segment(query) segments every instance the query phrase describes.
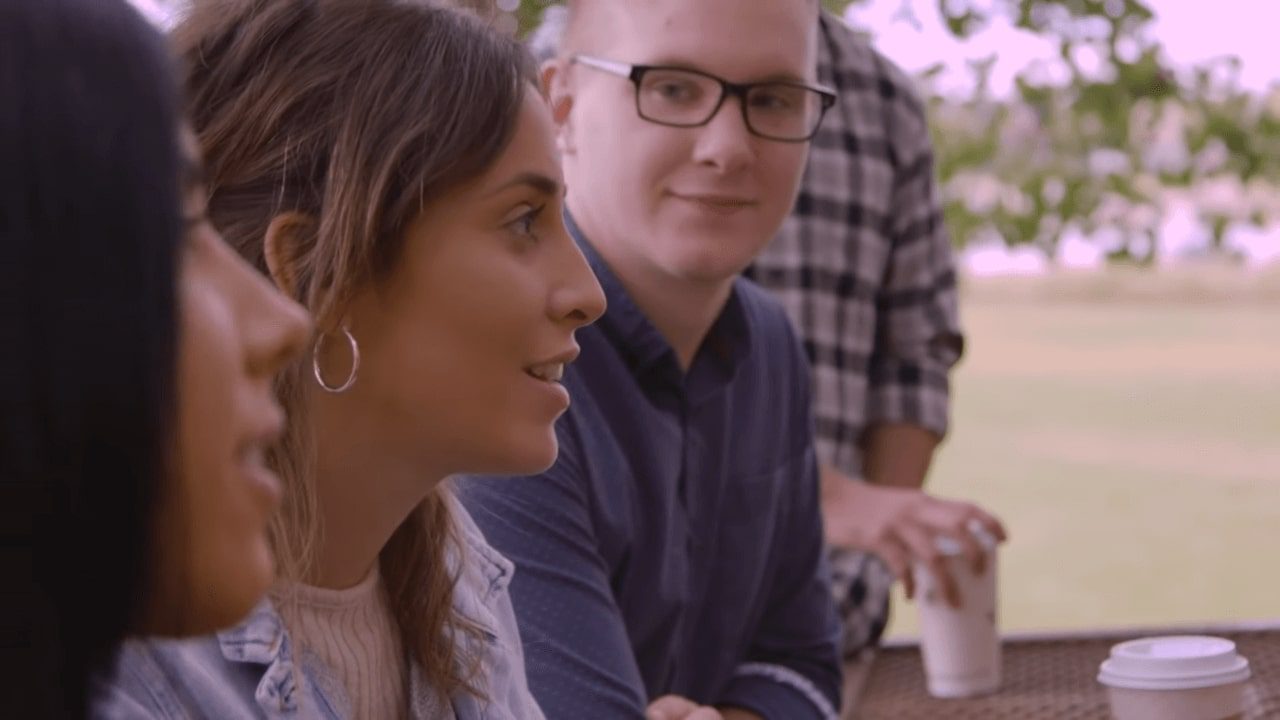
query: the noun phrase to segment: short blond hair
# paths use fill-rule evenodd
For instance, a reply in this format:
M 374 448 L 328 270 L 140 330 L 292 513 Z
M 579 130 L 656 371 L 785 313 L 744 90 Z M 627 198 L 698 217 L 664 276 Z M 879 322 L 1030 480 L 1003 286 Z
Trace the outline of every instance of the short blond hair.
M 552 13 L 556 6 L 548 7 L 544 14 L 543 24 L 547 25 L 549 20 L 559 25 L 549 27 L 545 37 L 536 38 L 538 44 L 534 45 L 535 38 L 531 38 L 531 50 L 537 55 L 540 61 L 554 57 L 565 57 L 580 49 L 583 32 L 583 18 L 588 16 L 588 10 L 597 12 L 606 0 L 565 0 L 562 10 L 557 13 Z M 815 24 L 821 12 L 820 0 L 806 0 L 815 10 Z M 541 25 L 534 35 L 544 33 Z M 766 0 L 750 0 L 755 3 Z M 695 2 L 698 0 L 686 0 L 686 2 Z

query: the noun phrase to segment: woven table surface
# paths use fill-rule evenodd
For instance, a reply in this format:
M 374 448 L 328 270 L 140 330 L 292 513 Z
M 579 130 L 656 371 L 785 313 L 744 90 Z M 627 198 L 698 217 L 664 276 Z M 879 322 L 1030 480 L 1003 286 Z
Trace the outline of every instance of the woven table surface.
M 1246 689 L 1246 720 L 1280 720 L 1280 624 L 1268 626 L 1167 629 L 1066 634 L 1057 636 L 1006 638 L 1003 645 L 1003 684 L 997 693 L 977 698 L 945 700 L 933 699 L 927 694 L 918 647 L 911 643 L 878 649 L 868 664 L 854 669 L 847 684 L 846 720 L 1023 720 L 1045 718 L 1068 720 L 1107 720 L 1110 716 L 1105 688 L 1095 681 L 1100 662 L 1107 658 L 1112 644 L 1137 637 L 1176 634 L 1207 634 L 1232 639 L 1251 665 L 1252 677 Z

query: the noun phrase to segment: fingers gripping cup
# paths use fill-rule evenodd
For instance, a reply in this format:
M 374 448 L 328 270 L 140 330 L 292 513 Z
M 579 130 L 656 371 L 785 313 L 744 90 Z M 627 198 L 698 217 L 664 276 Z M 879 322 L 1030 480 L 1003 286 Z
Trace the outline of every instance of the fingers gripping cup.
M 1099 670 L 1098 681 L 1107 687 L 1113 715 L 1116 720 L 1225 720 L 1243 717 L 1245 684 L 1250 676 L 1249 662 L 1237 653 L 1234 643 L 1226 639 L 1206 636 L 1171 636 L 1139 639 L 1115 645 Z
M 989 535 L 975 529 L 974 534 L 986 554 L 985 570 L 980 574 L 975 572 L 958 542 L 941 537 L 936 544 L 944 556 L 944 562 L 959 590 L 961 605 L 955 609 L 948 604 L 942 586 L 925 565 L 918 563 L 914 567 L 921 631 L 921 646 L 928 692 L 936 698 L 957 698 L 994 692 L 1001 683 L 1001 656 L 997 617 L 997 542 Z

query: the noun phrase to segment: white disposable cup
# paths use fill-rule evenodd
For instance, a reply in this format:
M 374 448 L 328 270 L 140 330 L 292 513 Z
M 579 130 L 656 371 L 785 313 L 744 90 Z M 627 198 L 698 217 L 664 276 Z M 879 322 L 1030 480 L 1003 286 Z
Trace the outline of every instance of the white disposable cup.
M 960 545 L 952 540 L 940 539 L 937 546 L 944 556 L 944 562 L 959 590 L 961 606 L 955 609 L 948 605 L 942 586 L 923 563 L 915 563 L 914 573 L 921 632 L 921 648 L 928 692 L 934 697 L 945 698 L 965 697 L 994 692 L 1001 683 L 1001 649 L 997 618 L 997 555 L 995 539 L 976 531 L 975 536 L 986 553 L 984 573 L 975 573 L 969 560 L 962 554 Z
M 1101 664 L 1097 680 L 1107 686 L 1113 717 L 1117 720 L 1226 720 L 1243 717 L 1245 684 L 1250 676 L 1249 662 L 1237 653 L 1234 643 L 1223 638 L 1204 636 L 1168 636 L 1138 639 L 1113 646 L 1108 659 Z

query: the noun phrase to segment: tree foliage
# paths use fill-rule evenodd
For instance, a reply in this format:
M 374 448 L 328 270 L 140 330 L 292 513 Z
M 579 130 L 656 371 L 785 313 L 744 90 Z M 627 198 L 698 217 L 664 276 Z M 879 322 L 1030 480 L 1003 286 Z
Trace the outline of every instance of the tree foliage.
M 1153 261 L 1166 211 L 1178 201 L 1194 209 L 1210 247 L 1221 249 L 1226 230 L 1235 223 L 1270 223 L 1280 210 L 1275 189 L 1280 176 L 1280 97 L 1251 95 L 1240 87 L 1238 60 L 1227 58 L 1176 73 L 1151 30 L 1155 14 L 1142 0 L 997 0 L 978 10 L 973 2 L 936 1 L 952 33 L 965 39 L 1001 13 L 1016 27 L 1054 40 L 1066 77 L 1049 80 L 1034 67 L 1018 74 L 1014 98 L 994 98 L 984 81 L 991 63 L 977 63 L 971 70 L 978 79 L 969 98 L 952 98 L 928 91 L 939 158 L 939 173 L 947 198 L 947 217 L 958 242 L 964 244 L 992 232 L 1008 243 L 1033 243 L 1052 256 L 1065 233 L 1074 230 L 1093 237 L 1106 236 L 1111 257 L 1143 263 Z
M 1057 68 L 1029 67 L 1017 74 L 1013 97 L 993 95 L 989 81 L 996 54 L 971 64 L 972 92 L 964 98 L 942 93 L 935 82 L 943 68 L 937 65 L 921 75 L 921 88 L 930 108 L 948 224 L 958 245 L 995 238 L 1010 244 L 1034 244 L 1052 257 L 1067 232 L 1103 238 L 1111 257 L 1143 263 L 1153 260 L 1161 224 L 1171 203 L 1189 203 L 1200 221 L 1210 247 L 1220 247 L 1227 229 L 1237 223 L 1265 224 L 1280 216 L 1280 94 L 1257 96 L 1240 89 L 1238 61 L 1229 58 L 1175 73 L 1152 30 L 1154 11 L 1144 0 L 900 0 L 904 16 L 936 7 L 950 32 L 962 40 L 972 37 L 998 18 L 1049 40 L 1058 48 Z M 551 0 L 519 0 L 512 13 L 521 34 L 534 27 Z M 825 8 L 841 15 L 852 0 L 822 0 Z

